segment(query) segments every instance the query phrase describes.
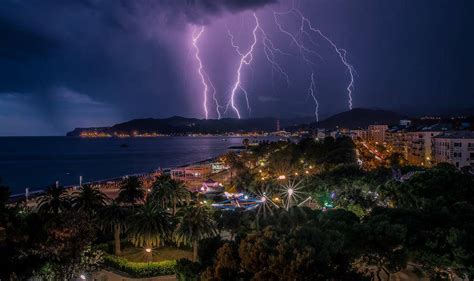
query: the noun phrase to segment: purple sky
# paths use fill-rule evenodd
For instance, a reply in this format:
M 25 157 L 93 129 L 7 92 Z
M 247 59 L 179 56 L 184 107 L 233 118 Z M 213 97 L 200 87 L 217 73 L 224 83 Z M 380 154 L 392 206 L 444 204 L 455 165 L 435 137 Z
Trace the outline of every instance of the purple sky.
M 240 60 L 252 45 L 256 14 L 260 24 L 251 64 L 242 66 L 240 87 L 235 91 L 235 104 L 243 118 L 269 116 L 284 117 L 315 116 L 315 102 L 309 91 L 312 72 L 315 82 L 313 93 L 318 102 L 319 118 L 349 109 L 347 86 L 351 75 L 331 43 L 348 51 L 344 59 L 354 67 L 353 107 L 383 108 L 410 114 L 443 113 L 474 108 L 473 69 L 474 4 L 468 0 L 449 1 L 441 0 L 397 0 L 391 1 L 369 0 L 302 0 L 298 1 L 244 0 L 139 0 L 135 1 L 97 0 L 54 0 L 32 1 L 2 0 L 0 7 L 0 135 L 61 135 L 74 127 L 103 126 L 135 118 L 182 116 L 204 118 L 202 83 L 192 39 L 203 25 L 205 29 L 197 43 L 207 85 L 213 84 L 222 115 L 226 117 L 236 117 L 236 112 L 229 104 Z M 288 11 L 294 6 L 332 42 L 306 27 L 300 34 L 301 17 L 297 13 L 277 14 L 279 24 L 296 38 L 296 43 L 279 29 L 275 21 L 275 13 Z M 210 87 L 207 105 L 209 118 L 217 118 L 216 107 Z M 231 45 L 229 30 L 242 55 Z M 270 40 L 274 47 L 265 53 L 265 41 L 268 48 Z M 250 113 L 242 88 L 247 90 Z M 266 57 L 272 50 L 274 55 L 272 63 Z

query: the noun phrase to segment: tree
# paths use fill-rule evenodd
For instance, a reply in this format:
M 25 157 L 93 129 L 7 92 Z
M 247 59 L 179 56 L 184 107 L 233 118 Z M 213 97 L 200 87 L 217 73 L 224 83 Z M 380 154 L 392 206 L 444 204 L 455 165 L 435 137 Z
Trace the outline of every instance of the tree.
M 187 244 L 193 246 L 193 260 L 197 262 L 198 246 L 199 240 L 217 235 L 216 223 L 213 220 L 210 208 L 204 205 L 198 206 L 193 205 L 185 207 L 179 210 L 178 214 L 179 218 L 179 222 L 176 230 L 175 231 L 175 238 L 178 244 Z
M 90 185 L 85 185 L 80 187 L 78 191 L 76 191 L 71 201 L 74 209 L 80 211 L 85 212 L 90 217 L 98 212 L 102 208 L 107 204 L 108 200 L 107 196 L 103 193 L 97 188 Z
M 44 225 L 47 233 L 46 239 L 42 241 L 33 249 L 33 253 L 38 253 L 41 258 L 55 266 L 52 267 L 57 269 L 57 276 L 56 280 L 72 280 L 77 278 L 80 269 L 84 269 L 84 254 L 89 255 L 87 252 L 96 237 L 95 232 L 95 227 L 87 216 L 83 213 L 69 211 L 61 214 L 61 216 L 56 216 Z
M 117 202 L 128 204 L 132 205 L 144 199 L 145 195 L 145 191 L 143 188 L 142 183 L 138 177 L 134 176 L 132 176 L 124 180 L 120 188 L 120 191 L 117 200 Z
M 42 196 L 40 197 L 38 202 L 39 212 L 45 214 L 52 214 L 57 215 L 62 212 L 70 208 L 71 204 L 70 199 L 65 188 L 53 184 L 47 188 Z
M 157 204 L 150 200 L 146 200 L 144 204 L 139 207 L 136 212 L 130 218 L 128 233 L 128 239 L 137 247 L 144 247 L 147 249 L 160 246 L 164 243 L 165 239 L 173 232 L 173 222 L 170 214 L 163 209 Z M 151 260 L 151 251 L 146 251 L 149 255 L 149 260 Z
M 248 138 L 244 138 L 246 139 L 243 139 L 242 143 L 245 147 L 247 150 L 250 144 L 250 140 Z
M 125 232 L 127 228 L 129 216 L 131 215 L 131 211 L 129 208 L 121 206 L 114 202 L 101 210 L 100 215 L 100 226 L 103 231 L 109 231 L 113 232 L 114 238 L 114 247 L 115 255 L 120 256 L 121 254 L 121 234 Z
M 158 201 L 161 204 L 162 208 L 171 207 L 172 209 L 172 214 L 175 215 L 176 213 L 177 205 L 189 201 L 191 195 L 183 182 L 172 179 L 171 176 L 163 175 L 158 177 L 153 186 L 153 190 L 151 196 L 154 200 Z
M 3 185 L 2 180 L 0 177 L 0 208 L 4 207 L 6 203 L 7 203 L 10 197 L 11 193 L 9 187 L 5 185 Z
M 409 252 L 406 246 L 406 241 L 407 229 L 404 225 L 393 222 L 390 217 L 391 210 L 379 209 L 368 217 L 365 222 L 361 225 L 361 229 L 360 233 L 361 237 L 362 258 L 365 264 L 377 267 L 376 275 L 379 281 L 385 280 L 380 277 L 381 270 L 387 275 L 386 280 L 390 280 L 391 274 L 398 272 L 406 267 L 408 260 Z

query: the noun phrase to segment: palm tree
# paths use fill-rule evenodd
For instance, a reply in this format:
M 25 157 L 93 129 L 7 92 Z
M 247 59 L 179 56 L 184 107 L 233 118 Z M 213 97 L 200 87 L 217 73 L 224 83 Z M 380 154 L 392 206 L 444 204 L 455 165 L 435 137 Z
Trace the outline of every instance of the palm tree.
M 80 189 L 73 195 L 75 196 L 71 199 L 73 208 L 79 211 L 82 211 L 89 215 L 92 215 L 105 206 L 109 200 L 108 197 L 97 188 L 90 185 L 85 185 L 80 187 Z
M 131 214 L 131 208 L 121 206 L 114 202 L 101 210 L 100 217 L 100 228 L 104 231 L 110 231 L 114 233 L 115 256 L 121 256 L 121 242 L 120 235 L 126 231 L 128 224 L 128 219 Z
M 46 188 L 44 195 L 41 196 L 38 201 L 39 212 L 47 214 L 51 214 L 57 215 L 61 212 L 65 211 L 66 209 L 70 208 L 71 204 L 70 203 L 70 199 L 66 191 L 63 187 L 53 184 Z
M 149 255 L 149 260 L 151 260 L 151 253 L 148 249 L 162 245 L 167 237 L 172 233 L 174 225 L 171 215 L 157 204 L 151 200 L 146 200 L 145 203 L 138 208 L 135 214 L 130 217 L 130 222 L 128 232 L 128 239 L 137 247 L 145 247 L 150 256 Z
M 190 197 L 191 197 L 190 193 L 183 182 L 172 179 L 169 176 L 163 175 L 158 177 L 153 186 L 153 192 L 150 197 L 161 204 L 162 208 L 171 207 L 172 209 L 172 214 L 175 215 L 176 214 L 177 204 L 189 201 Z
M 217 229 L 216 224 L 212 217 L 211 211 L 209 207 L 203 205 L 199 206 L 191 205 L 192 206 L 187 206 L 179 210 L 178 215 L 180 218 L 177 228 L 175 231 L 175 238 L 178 244 L 182 244 L 192 245 L 193 249 L 193 261 L 197 261 L 198 246 L 198 242 L 202 239 L 215 236 L 217 235 Z
M 120 188 L 120 191 L 117 200 L 119 202 L 128 204 L 132 204 L 132 205 L 139 201 L 143 200 L 144 196 L 145 196 L 145 192 L 142 186 L 142 183 L 138 177 L 132 176 L 133 177 L 128 177 L 122 184 Z

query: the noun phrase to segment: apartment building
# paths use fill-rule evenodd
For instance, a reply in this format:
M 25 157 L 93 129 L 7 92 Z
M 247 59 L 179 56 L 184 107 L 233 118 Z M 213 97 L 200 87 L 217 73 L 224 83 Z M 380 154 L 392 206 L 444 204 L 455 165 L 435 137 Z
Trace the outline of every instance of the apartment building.
M 388 125 L 369 125 L 368 128 L 368 139 L 369 141 L 382 143 L 385 142 L 385 133 L 388 129 Z
M 434 137 L 433 140 L 433 157 L 435 163 L 450 163 L 458 168 L 469 167 L 474 168 L 474 132 L 470 131 L 458 131 L 454 132 L 445 132 Z
M 430 167 L 434 164 L 432 148 L 433 146 L 432 142 L 434 137 L 453 128 L 448 124 L 436 124 L 431 126 L 421 128 L 417 128 L 413 129 L 407 131 L 407 159 L 410 164 L 415 165 L 420 165 Z
M 407 132 L 407 128 L 404 126 L 399 126 L 391 128 L 385 132 L 385 141 L 392 152 L 402 154 L 406 159 L 408 154 L 407 145 L 408 137 Z

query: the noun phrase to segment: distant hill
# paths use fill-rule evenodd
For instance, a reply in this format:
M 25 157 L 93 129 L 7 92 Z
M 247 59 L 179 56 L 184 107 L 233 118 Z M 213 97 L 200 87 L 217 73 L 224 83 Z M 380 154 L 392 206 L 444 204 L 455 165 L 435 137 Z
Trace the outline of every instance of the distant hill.
M 334 115 L 322 121 L 312 123 L 308 126 L 313 129 L 319 128 L 332 129 L 337 127 L 342 128 L 354 129 L 359 128 L 366 128 L 370 125 L 376 124 L 380 124 L 393 125 L 398 124 L 400 119 L 406 118 L 406 116 L 401 115 L 397 113 L 391 111 L 368 109 L 358 108 L 354 108 L 354 109 Z
M 147 119 L 137 119 L 107 127 L 93 128 L 77 128 L 72 131 L 67 133 L 67 136 L 79 136 L 82 132 L 93 131 L 112 134 L 117 133 L 121 133 L 132 134 L 132 132 L 145 133 L 153 133 L 177 135 L 184 134 L 200 133 L 205 134 L 216 134 L 232 132 L 249 132 L 258 131 L 271 132 L 276 130 L 277 118 L 263 118 L 241 119 L 225 118 L 218 120 L 207 120 L 175 116 L 170 118 L 160 119 L 149 118 Z M 310 123 L 314 118 L 309 117 L 305 118 L 283 119 L 280 120 L 280 128 L 297 125 Z

